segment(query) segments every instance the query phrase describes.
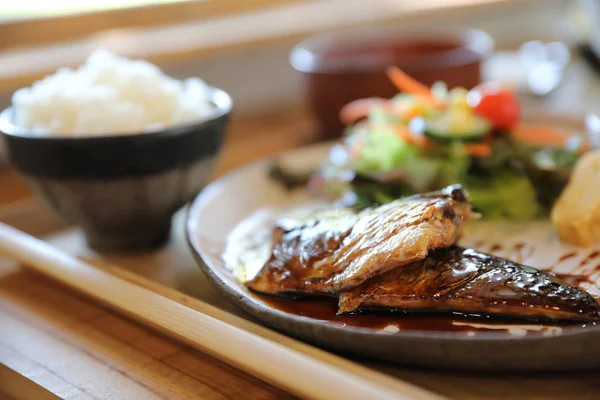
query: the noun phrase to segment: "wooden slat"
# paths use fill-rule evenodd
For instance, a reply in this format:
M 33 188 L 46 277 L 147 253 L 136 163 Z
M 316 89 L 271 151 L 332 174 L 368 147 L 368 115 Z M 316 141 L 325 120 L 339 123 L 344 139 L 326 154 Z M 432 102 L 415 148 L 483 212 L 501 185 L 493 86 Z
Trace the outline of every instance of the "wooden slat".
M 16 364 L 20 364 L 17 368 L 23 367 L 23 364 L 28 364 L 24 368 L 31 370 L 37 368 L 29 361 L 17 354 L 11 354 L 10 349 L 0 346 L 0 400 L 28 400 L 32 399 L 47 400 L 60 400 L 58 396 L 45 389 L 41 386 L 29 380 L 17 371 L 2 363 L 2 359 L 5 359 L 7 363 Z
M 12 226 L 19 226 L 21 230 L 35 236 L 41 236 L 50 232 L 66 228 L 68 225 L 44 209 L 35 199 L 29 198 L 24 200 L 11 203 L 10 205 L 0 208 L 0 221 L 8 224 Z M 16 184 L 20 184 L 19 179 L 16 175 L 14 177 Z
M 31 194 L 23 182 L 16 178 L 16 174 L 14 170 L 9 169 L 7 166 L 3 166 L 0 160 L 0 204 L 5 205 L 24 199 L 31 197 Z
M 255 0 L 249 1 L 227 0 L 189 0 L 177 3 L 142 6 L 68 15 L 0 22 L 0 50 L 24 46 L 34 46 L 66 41 L 76 40 L 104 30 L 131 28 L 139 28 L 178 23 L 194 20 L 206 20 L 225 17 L 282 5 L 288 3 L 297 2 L 302 0 Z
M 140 326 L 116 316 L 99 306 L 88 303 L 85 299 L 30 273 L 20 272 L 0 280 L 0 346 L 1 352 L 6 358 L 3 363 L 15 363 L 14 359 L 23 359 L 31 365 L 22 365 L 18 372 L 41 385 L 52 387 L 56 395 L 65 398 L 145 398 L 219 399 L 231 397 L 236 390 L 243 387 L 246 392 L 258 398 L 286 398 L 284 394 L 221 363 L 167 340 Z M 183 365 L 173 362 L 163 362 L 181 351 L 210 365 L 215 372 L 208 378 L 190 377 Z M 228 383 L 233 380 L 240 383 L 228 389 Z
M 175 25 L 102 32 L 80 40 L 48 46 L 11 50 L 0 53 L 0 91 L 9 92 L 26 85 L 63 66 L 75 66 L 81 64 L 94 49 L 102 47 L 128 57 L 143 58 L 156 63 L 175 63 L 234 49 L 249 51 L 256 46 L 296 40 L 311 34 L 345 28 L 385 23 L 409 23 L 418 15 L 420 24 L 427 22 L 427 18 L 445 19 L 450 17 L 463 16 L 465 12 L 496 12 L 511 7 L 536 3 L 541 0 L 408 0 L 400 1 L 378 0 L 320 0 L 288 4 L 261 11 L 206 21 L 193 21 Z

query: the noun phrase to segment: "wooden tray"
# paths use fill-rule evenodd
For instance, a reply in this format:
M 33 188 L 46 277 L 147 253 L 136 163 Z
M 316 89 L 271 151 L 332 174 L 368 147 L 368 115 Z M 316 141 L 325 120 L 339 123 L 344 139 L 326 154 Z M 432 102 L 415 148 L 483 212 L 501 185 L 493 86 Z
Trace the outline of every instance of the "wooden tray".
M 9 262 L 0 260 L 0 362 L 64 398 L 69 393 L 95 393 L 100 397 L 147 396 L 142 398 L 218 398 L 239 396 L 257 398 L 284 398 L 286 394 L 222 363 L 144 328 L 41 276 L 27 272 Z M 57 247 L 100 265 L 109 263 L 153 282 L 152 289 L 171 297 L 182 303 L 197 298 L 243 318 L 249 318 L 218 293 L 195 264 L 185 242 L 183 227 L 184 211 L 176 216 L 171 243 L 164 249 L 132 255 L 100 255 L 88 249 L 80 232 L 62 225 L 31 200 L 0 209 L 0 221 L 40 236 Z M 597 379 L 597 372 L 524 375 L 487 375 L 417 370 L 395 365 L 375 363 L 364 360 L 353 360 L 372 369 L 451 398 L 466 399 L 534 398 L 539 399 L 587 399 L 600 398 L 600 383 Z M 0 372 L 0 389 L 3 381 Z
M 10 398 L 131 399 L 220 399 L 229 398 L 278 399 L 292 396 L 209 356 L 176 342 L 138 324 L 59 284 L 0 257 L 0 400 L 5 392 Z M 130 277 L 138 277 L 154 290 L 183 304 L 191 304 L 197 298 L 236 315 L 249 319 L 216 291 L 194 262 L 184 240 L 183 213 L 177 214 L 171 242 L 163 250 L 128 256 L 101 256 L 89 250 L 79 232 L 59 222 L 33 200 L 15 174 L 9 171 L 0 173 L 0 221 L 46 240 L 72 254 L 85 257 L 98 264 L 111 263 Z M 492 375 L 440 372 L 353 359 L 359 365 L 454 399 L 600 399 L 600 382 L 597 372 L 523 375 Z M 224 172 L 253 160 L 312 142 L 314 137 L 312 123 L 301 108 L 295 107 L 234 120 L 221 159 L 220 171 Z

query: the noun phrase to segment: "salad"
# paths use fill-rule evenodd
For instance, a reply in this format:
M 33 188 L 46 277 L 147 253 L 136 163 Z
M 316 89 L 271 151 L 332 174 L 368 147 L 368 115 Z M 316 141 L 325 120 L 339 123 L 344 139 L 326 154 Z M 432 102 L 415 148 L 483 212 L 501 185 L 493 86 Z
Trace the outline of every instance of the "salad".
M 356 100 L 341 109 L 340 118 L 348 126 L 342 144 L 334 146 L 326 163 L 310 177 L 308 185 L 313 192 L 340 201 L 343 205 L 363 208 L 389 202 L 399 197 L 438 189 L 459 182 L 469 193 L 474 208 L 488 218 L 530 219 L 547 214 L 567 183 L 574 164 L 587 145 L 580 136 L 567 135 L 550 127 L 528 127 L 521 124 L 521 108 L 518 98 L 510 88 L 488 83 L 470 90 L 460 87 L 449 90 L 443 82 L 437 82 L 431 88 L 413 79 L 398 68 L 390 67 L 387 72 L 389 77 L 401 93 L 390 99 L 374 98 Z

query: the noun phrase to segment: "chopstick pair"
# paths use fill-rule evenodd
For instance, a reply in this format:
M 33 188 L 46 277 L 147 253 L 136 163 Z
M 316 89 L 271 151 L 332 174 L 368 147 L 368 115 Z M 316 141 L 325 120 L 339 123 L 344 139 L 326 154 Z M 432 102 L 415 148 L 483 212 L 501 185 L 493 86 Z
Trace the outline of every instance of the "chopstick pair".
M 124 270 L 102 264 L 93 266 L 6 224 L 0 223 L 0 252 L 40 272 L 68 285 L 137 320 L 261 379 L 300 397 L 314 399 L 400 399 L 441 400 L 441 397 L 412 385 L 390 377 L 295 340 L 233 315 L 201 301 Z

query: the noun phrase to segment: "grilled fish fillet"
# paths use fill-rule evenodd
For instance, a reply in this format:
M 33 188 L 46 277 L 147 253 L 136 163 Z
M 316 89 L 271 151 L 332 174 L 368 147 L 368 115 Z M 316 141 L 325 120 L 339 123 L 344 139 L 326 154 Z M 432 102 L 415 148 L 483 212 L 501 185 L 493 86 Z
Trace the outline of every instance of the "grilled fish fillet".
M 362 308 L 389 308 L 418 311 L 439 311 L 494 315 L 539 319 L 588 320 L 595 320 L 599 318 L 600 307 L 594 298 L 585 291 L 570 285 L 547 273 L 497 257 L 484 254 L 471 249 L 455 247 L 432 252 L 428 258 L 378 276 L 349 291 L 340 294 L 338 313 L 347 313 Z
M 304 219 L 281 219 L 274 230 L 274 245 L 271 256 L 262 269 L 247 285 L 254 290 L 265 293 L 328 293 L 332 294 L 353 288 L 372 277 L 421 259 L 425 258 L 431 249 L 450 247 L 457 242 L 463 222 L 474 217 L 464 191 L 458 186 L 451 186 L 441 191 L 423 194 L 406 198 L 372 209 L 357 213 L 346 209 L 329 211 Z

